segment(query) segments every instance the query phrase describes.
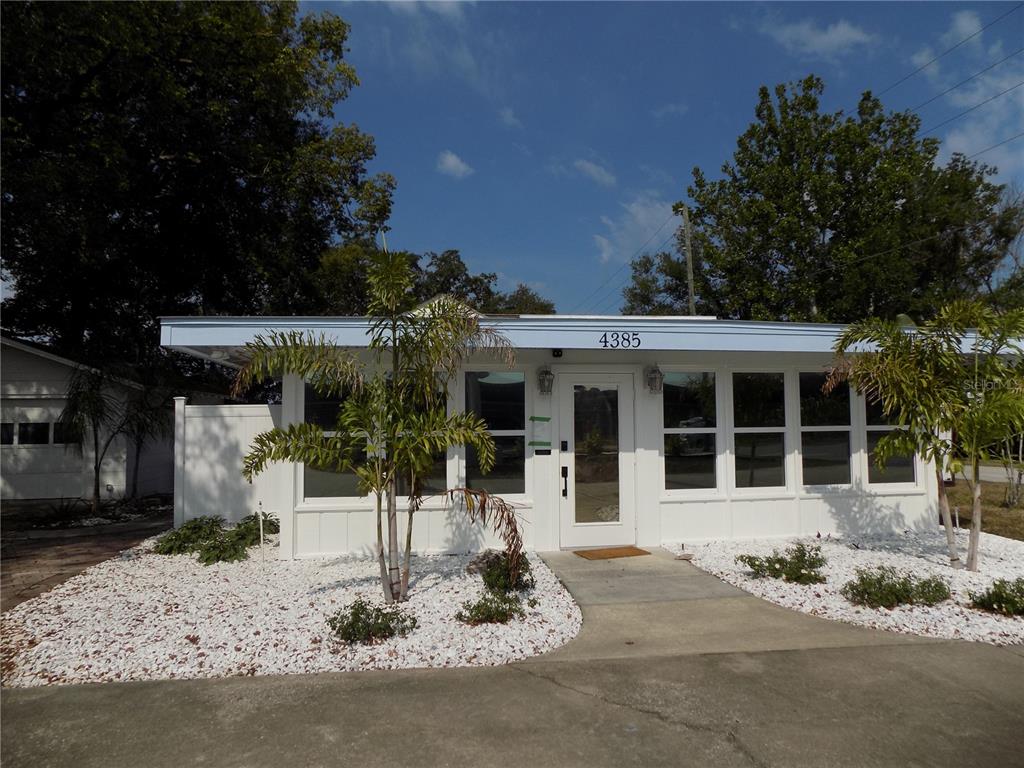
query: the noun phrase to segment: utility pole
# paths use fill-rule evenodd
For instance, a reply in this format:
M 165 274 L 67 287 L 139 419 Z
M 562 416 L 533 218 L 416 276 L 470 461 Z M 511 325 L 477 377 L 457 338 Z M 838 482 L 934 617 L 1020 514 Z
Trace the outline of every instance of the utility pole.
M 688 213 L 688 209 L 685 204 L 681 204 L 680 206 L 683 220 L 686 254 L 687 284 L 688 293 L 689 311 L 689 316 L 695 316 L 694 280 L 693 265 L 693 254 L 691 238 L 691 227 Z

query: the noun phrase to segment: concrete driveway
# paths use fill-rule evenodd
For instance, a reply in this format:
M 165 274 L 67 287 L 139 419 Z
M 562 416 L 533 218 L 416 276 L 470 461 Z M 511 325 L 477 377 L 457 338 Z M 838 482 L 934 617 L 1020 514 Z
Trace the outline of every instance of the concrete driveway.
M 114 684 L 3 691 L 2 757 L 5 766 L 396 766 L 944 766 L 1011 766 L 1024 764 L 1019 738 L 1024 724 L 1024 650 L 905 637 L 825 621 L 769 605 L 660 552 L 648 557 L 592 562 L 561 552 L 546 557 L 583 607 L 585 628 L 574 642 L 546 656 L 499 668 L 350 673 L 307 676 Z

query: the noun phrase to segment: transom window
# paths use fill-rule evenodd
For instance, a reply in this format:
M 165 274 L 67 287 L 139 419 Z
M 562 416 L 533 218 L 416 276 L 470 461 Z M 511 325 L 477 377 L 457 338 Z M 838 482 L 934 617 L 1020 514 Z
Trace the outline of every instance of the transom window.
M 803 484 L 809 486 L 832 485 L 845 485 L 851 483 L 850 450 L 851 421 L 850 416 L 850 387 L 846 384 L 840 384 L 827 395 L 822 391 L 827 377 L 824 373 L 801 372 L 799 376 L 801 439 L 801 456 Z
M 900 428 L 886 417 L 880 402 L 870 400 L 866 402 L 866 430 L 868 461 L 868 484 L 885 484 L 898 483 L 909 484 L 917 482 L 914 455 L 893 456 L 888 459 L 883 470 L 875 461 L 875 452 L 879 441 L 888 433 Z
M 495 463 L 491 471 L 485 475 L 481 472 L 477 453 L 471 446 L 466 446 L 466 486 L 473 488 L 482 488 L 494 494 L 525 494 L 525 464 L 526 432 L 525 428 L 526 390 L 524 373 L 513 371 L 490 371 L 486 372 L 466 372 L 465 377 L 465 410 L 476 414 L 484 420 L 495 443 Z
M 737 488 L 786 487 L 785 459 L 786 455 L 786 441 L 785 374 L 774 373 L 734 373 L 732 377 L 733 389 L 735 479 Z
M 716 407 L 715 376 L 714 372 L 670 372 L 665 374 L 663 389 L 664 438 L 664 486 L 666 490 L 701 489 L 713 489 L 717 487 L 716 465 Z

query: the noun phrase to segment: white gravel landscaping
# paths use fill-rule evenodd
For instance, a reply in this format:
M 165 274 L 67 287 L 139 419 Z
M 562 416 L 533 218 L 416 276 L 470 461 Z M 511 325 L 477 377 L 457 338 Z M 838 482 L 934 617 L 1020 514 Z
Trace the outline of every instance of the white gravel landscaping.
M 996 615 L 971 608 L 968 592 L 986 589 L 994 580 L 1024 577 L 1024 542 L 982 533 L 980 544 L 980 572 L 950 569 L 944 530 L 925 532 L 906 532 L 900 535 L 787 540 L 723 541 L 688 547 L 695 565 L 725 581 L 773 603 L 803 612 L 835 620 L 903 633 L 986 642 L 999 645 L 1024 644 L 1024 618 Z M 919 577 L 940 576 L 950 585 L 952 599 L 934 606 L 900 606 L 892 610 L 867 608 L 850 603 L 840 592 L 843 585 L 856 576 L 856 568 L 868 569 L 885 565 Z M 798 540 L 819 545 L 828 562 L 821 572 L 827 579 L 825 583 L 806 586 L 769 578 L 754 579 L 746 566 L 736 563 L 735 557 L 742 554 L 766 555 L 777 549 L 784 550 Z M 966 557 L 967 531 L 960 531 L 958 541 L 962 558 Z
M 331 638 L 325 618 L 359 597 L 382 603 L 377 562 L 364 558 L 278 561 L 272 549 L 262 563 L 257 546 L 246 561 L 202 566 L 190 555 L 162 556 L 149 552 L 153 538 L 2 614 L 4 685 L 15 686 L 157 679 L 308 673 L 349 670 L 497 665 L 540 654 L 565 644 L 579 632 L 583 618 L 577 604 L 539 557 L 529 557 L 537 587 L 529 594 L 538 601 L 532 608 L 523 602 L 526 618 L 503 625 L 466 626 L 453 618 L 466 600 L 475 600 L 484 593 L 481 577 L 464 572 L 471 556 L 424 556 L 414 558 L 409 602 L 403 606 L 419 621 L 411 635 L 370 646 L 345 646 Z

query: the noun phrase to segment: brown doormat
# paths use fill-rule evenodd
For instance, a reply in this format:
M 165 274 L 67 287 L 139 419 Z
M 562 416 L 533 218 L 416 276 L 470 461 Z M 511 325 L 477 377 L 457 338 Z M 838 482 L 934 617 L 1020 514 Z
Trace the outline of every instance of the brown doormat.
M 590 560 L 598 560 L 649 555 L 651 552 L 632 546 L 582 550 L 576 550 L 575 554 L 583 558 Z

